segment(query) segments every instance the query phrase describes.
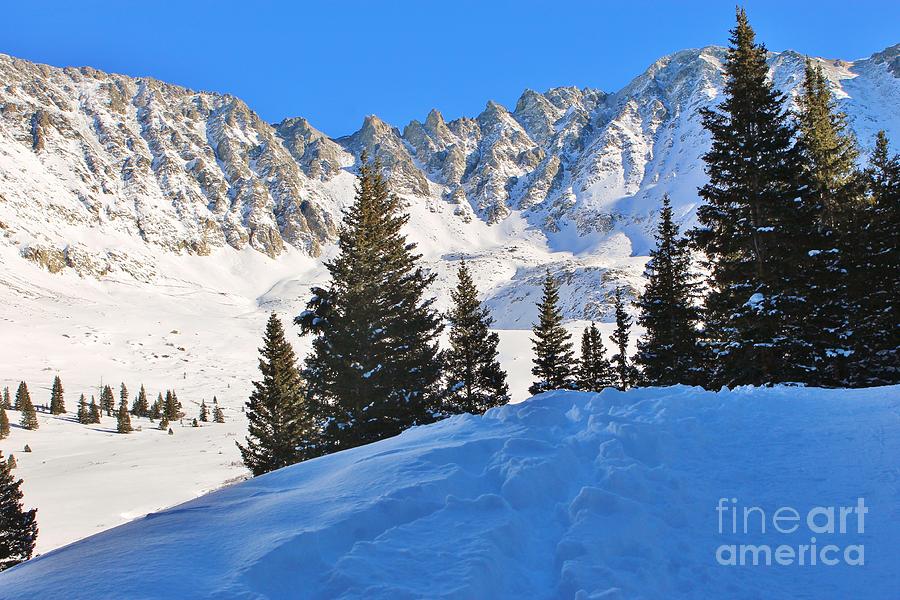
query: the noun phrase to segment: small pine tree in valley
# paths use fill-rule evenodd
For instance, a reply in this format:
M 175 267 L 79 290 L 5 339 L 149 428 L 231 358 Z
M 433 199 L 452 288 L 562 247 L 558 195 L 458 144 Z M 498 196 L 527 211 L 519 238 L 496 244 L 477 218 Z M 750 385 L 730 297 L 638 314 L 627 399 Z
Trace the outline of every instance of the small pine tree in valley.
M 202 400 L 200 408 L 199 419 L 202 422 L 208 422 L 209 418 L 209 413 L 206 403 L 205 405 L 205 400 Z
M 26 384 L 22 382 L 17 393 L 16 402 L 21 412 L 20 424 L 24 429 L 33 430 L 38 429 L 39 425 L 35 409 L 32 403 Z
M 85 397 L 84 394 L 81 394 L 79 399 L 77 413 L 77 419 L 79 423 L 84 424 L 88 424 L 92 423 L 92 416 Z
M 618 286 L 615 291 L 614 300 L 616 327 L 609 339 L 613 342 L 616 352 L 612 359 L 615 376 L 615 384 L 618 389 L 625 390 L 632 386 L 635 382 L 637 373 L 628 359 L 627 352 L 632 319 L 626 310 L 622 289 Z
M 131 413 L 133 416 L 142 417 L 148 417 L 150 409 L 146 392 L 144 385 L 142 384 L 132 406 Z
M 128 402 L 127 393 L 121 397 L 117 415 L 117 433 L 127 434 L 133 431 L 131 423 Z
M 466 265 L 463 261 L 458 270 L 458 286 L 450 292 L 453 306 L 447 316 L 450 325 L 449 334 L 450 348 L 445 352 L 444 359 L 448 390 L 445 399 L 445 411 L 451 413 L 465 413 L 480 414 L 492 407 L 509 403 L 509 392 L 505 374 L 498 361 L 499 334 L 489 331 L 493 322 L 488 310 L 478 299 L 477 290 Z
M 54 379 L 51 392 L 50 409 L 51 414 L 56 415 L 62 414 L 66 412 L 64 400 L 64 392 L 60 377 L 57 375 Z
M 11 403 L 11 399 L 9 390 L 8 386 L 5 386 L 2 393 L 2 397 L 0 397 L 0 408 L 9 410 L 13 408 Z
M 216 397 L 214 395 L 213 402 L 213 421 L 216 423 L 225 423 L 225 418 L 223 409 L 218 405 Z
M 6 414 L 6 409 L 0 408 L 0 440 L 4 439 L 9 436 L 10 430 L 10 424 L 7 413 Z
M 551 390 L 564 389 L 573 389 L 577 387 L 574 378 L 575 358 L 570 333 L 562 326 L 563 316 L 558 304 L 559 300 L 559 285 L 556 279 L 548 270 L 544 279 L 542 299 L 538 305 L 538 322 L 533 327 L 532 344 L 535 355 L 532 374 L 537 378 L 529 389 L 529 393 L 536 394 Z
M 24 381 L 21 381 L 17 389 L 14 405 L 14 410 L 18 411 L 22 411 L 22 405 L 23 399 L 27 399 L 29 404 L 31 403 L 30 394 L 28 390 L 27 385 Z
M 164 401 L 161 393 L 159 393 L 157 398 L 152 405 L 149 412 L 149 417 L 151 421 L 156 420 L 161 418 L 163 414 Z
M 10 463 L 0 454 L 0 572 L 32 557 L 37 537 L 38 531 L 36 520 L 36 509 L 25 511 L 22 502 L 23 494 L 20 487 L 23 480 L 14 478 L 11 472 Z
M 102 412 L 99 406 L 96 402 L 93 394 L 89 405 L 90 423 L 99 424 L 101 421 Z
M 577 371 L 577 385 L 579 390 L 597 392 L 601 391 L 605 388 L 614 385 L 612 367 L 606 356 L 601 334 L 595 323 L 592 322 L 590 326 L 584 329 L 581 342 L 581 355 Z
M 101 411 L 106 412 L 106 416 L 112 416 L 112 414 L 115 409 L 115 400 L 113 392 L 110 386 L 106 385 L 102 389 L 100 397 L 100 407 Z

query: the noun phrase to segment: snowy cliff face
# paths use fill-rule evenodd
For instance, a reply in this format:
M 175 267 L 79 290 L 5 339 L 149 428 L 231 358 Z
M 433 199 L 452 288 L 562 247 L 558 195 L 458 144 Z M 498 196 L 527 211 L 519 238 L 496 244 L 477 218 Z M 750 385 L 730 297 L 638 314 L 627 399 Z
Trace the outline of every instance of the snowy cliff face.
M 393 189 L 407 200 L 412 216 L 410 236 L 420 244 L 430 265 L 443 274 L 438 285 L 450 284 L 450 271 L 444 263 L 465 256 L 479 269 L 491 303 L 503 308 L 500 325 L 515 327 L 531 318 L 529 310 L 509 309 L 510 304 L 530 305 L 545 267 L 564 275 L 570 284 L 568 318 L 604 318 L 611 286 L 624 284 L 636 292 L 662 194 L 669 192 L 682 225 L 690 225 L 699 200 L 696 191 L 705 179 L 701 157 L 709 143 L 696 111 L 718 101 L 723 83 L 723 48 L 688 49 L 662 58 L 616 93 L 570 87 L 524 92 L 512 110 L 491 101 L 479 116 L 446 121 L 437 109 L 400 129 L 370 115 L 356 133 L 333 141 L 299 116 L 270 126 L 234 96 L 197 92 L 151 80 L 104 74 L 89 68 L 56 69 L 0 55 L 0 244 L 11 243 L 19 254 L 54 272 L 69 268 L 82 275 L 98 277 L 118 271 L 153 281 L 159 252 L 206 255 L 220 248 L 252 248 L 275 258 L 289 250 L 312 256 L 329 251 L 343 207 L 352 199 L 355 165 L 363 151 L 380 161 Z M 860 61 L 820 60 L 864 150 L 881 127 L 900 140 L 900 44 Z M 770 54 L 773 80 L 792 95 L 802 82 L 804 57 L 791 51 Z

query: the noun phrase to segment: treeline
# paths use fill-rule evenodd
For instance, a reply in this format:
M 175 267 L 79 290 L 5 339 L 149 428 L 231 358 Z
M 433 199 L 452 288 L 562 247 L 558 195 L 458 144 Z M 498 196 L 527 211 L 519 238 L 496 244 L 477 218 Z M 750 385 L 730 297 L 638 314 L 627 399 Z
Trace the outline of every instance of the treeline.
M 769 79 L 765 46 L 757 43 L 744 11 L 739 8 L 725 66 L 726 82 L 723 102 L 700 113 L 713 145 L 703 158 L 710 181 L 698 191 L 706 203 L 698 209 L 698 227 L 682 235 L 668 197 L 663 200 L 654 248 L 646 267 L 647 286 L 635 303 L 643 333 L 632 361 L 627 352 L 631 327 L 625 289 L 614 290 L 615 326 L 608 351 L 595 323 L 583 330 L 579 358 L 558 305 L 558 282 L 548 271 L 534 329 L 533 394 L 555 389 L 590 390 L 685 383 L 710 388 L 791 382 L 820 386 L 867 386 L 900 382 L 897 301 L 900 277 L 897 241 L 900 228 L 900 157 L 889 154 L 887 137 L 880 132 L 866 169 L 858 168 L 859 150 L 819 65 L 809 61 L 796 112 Z M 312 350 L 299 365 L 277 316 L 268 319 L 259 365 L 262 376 L 246 405 L 250 428 L 246 444 L 239 445 L 245 464 L 256 474 L 398 434 L 407 428 L 464 412 L 478 413 L 509 401 L 506 377 L 497 360 L 498 339 L 465 262 L 460 267 L 451 312 L 440 316 L 425 291 L 435 278 L 418 265 L 419 256 L 400 231 L 408 219 L 397 196 L 389 193 L 378 164 L 370 165 L 363 155 L 355 203 L 346 211 L 338 241 L 339 254 L 326 265 L 332 280 L 327 288 L 314 288 L 306 310 L 294 320 L 303 336 L 312 336 Z M 449 327 L 449 347 L 441 352 L 437 338 Z M 693 267 L 699 263 L 706 276 L 702 279 Z

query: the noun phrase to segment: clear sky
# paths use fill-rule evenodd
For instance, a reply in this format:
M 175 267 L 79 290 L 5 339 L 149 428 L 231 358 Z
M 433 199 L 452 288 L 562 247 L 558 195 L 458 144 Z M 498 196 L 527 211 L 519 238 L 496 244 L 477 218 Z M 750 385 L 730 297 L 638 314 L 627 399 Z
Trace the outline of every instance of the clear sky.
M 4 3 L 0 20 L 0 52 L 57 66 L 84 65 L 134 76 L 150 76 L 196 89 L 233 93 L 242 98 L 268 122 L 291 116 L 306 116 L 316 127 L 335 137 L 355 131 L 366 114 L 374 113 L 399 127 L 415 117 L 422 121 L 430 108 L 436 107 L 448 118 L 478 114 L 490 98 L 511 107 L 525 87 L 542 91 L 562 84 L 616 91 L 662 55 L 685 48 L 725 43 L 734 17 L 734 1 L 656 0 L 575 1 L 373 0 L 250 2 L 188 0 L 143 2 L 56 1 L 29 0 Z M 747 0 L 744 4 L 760 39 L 772 50 L 792 49 L 812 55 L 847 59 L 862 58 L 900 41 L 900 0 L 780 0 Z

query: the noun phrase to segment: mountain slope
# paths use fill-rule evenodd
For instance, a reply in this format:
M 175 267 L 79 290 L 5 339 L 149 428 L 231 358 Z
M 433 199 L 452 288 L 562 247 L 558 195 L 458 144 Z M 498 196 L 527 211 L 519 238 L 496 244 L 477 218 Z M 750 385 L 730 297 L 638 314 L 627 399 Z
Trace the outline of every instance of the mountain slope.
M 219 491 L 57 550 L 0 574 L 2 593 L 15 598 L 387 598 L 685 598 L 890 597 L 900 584 L 897 569 L 897 454 L 900 450 L 900 387 L 859 390 L 825 390 L 796 388 L 740 389 L 716 394 L 686 387 L 588 393 L 556 392 L 490 411 L 485 417 L 463 416 L 408 431 L 398 437 L 297 465 Z M 758 513 L 753 513 L 746 532 L 732 533 L 727 512 L 719 533 L 716 507 L 734 497 L 737 507 L 758 506 L 771 518 L 778 507 L 794 507 L 803 517 L 816 506 L 857 506 L 861 496 L 868 514 L 850 514 L 845 533 L 812 532 L 804 518 L 794 533 L 761 532 Z M 716 553 L 722 544 L 803 545 L 813 537 L 819 549 L 834 543 L 839 559 L 847 546 L 863 544 L 865 565 L 809 565 L 729 566 L 717 564 Z

